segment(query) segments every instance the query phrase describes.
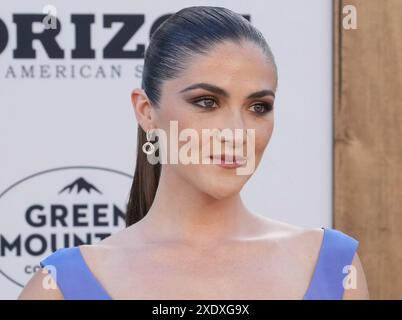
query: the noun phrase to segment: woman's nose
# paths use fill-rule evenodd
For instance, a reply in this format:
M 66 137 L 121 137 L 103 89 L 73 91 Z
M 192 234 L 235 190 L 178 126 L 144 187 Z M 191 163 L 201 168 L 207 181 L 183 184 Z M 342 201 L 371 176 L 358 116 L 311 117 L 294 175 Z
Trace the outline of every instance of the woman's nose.
M 223 142 L 230 143 L 235 147 L 245 144 L 246 132 L 246 128 L 244 119 L 242 114 L 239 109 L 235 111 L 231 110 L 224 114 L 222 121 L 223 123 L 220 127 L 220 142 L 225 143 Z

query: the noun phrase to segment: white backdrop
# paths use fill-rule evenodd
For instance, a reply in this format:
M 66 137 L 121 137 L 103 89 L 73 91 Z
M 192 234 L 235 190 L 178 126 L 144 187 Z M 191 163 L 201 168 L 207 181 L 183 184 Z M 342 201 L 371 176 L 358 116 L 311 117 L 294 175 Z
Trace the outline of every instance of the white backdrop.
M 147 45 L 151 25 L 160 17 L 191 5 L 205 5 L 224 6 L 242 14 L 250 14 L 252 23 L 264 33 L 276 58 L 279 71 L 279 86 L 277 91 L 274 134 L 257 171 L 242 191 L 242 196 L 250 210 L 273 218 L 308 227 L 332 227 L 332 20 L 330 0 L 251 0 L 246 2 L 222 1 L 125 1 L 121 0 L 98 2 L 70 1 L 22 1 L 2 0 L 0 6 L 0 48 L 5 45 L 0 57 L 0 299 L 15 299 L 41 259 L 49 254 L 53 248 L 71 244 L 75 237 L 93 242 L 105 235 L 123 227 L 120 211 L 124 208 L 135 167 L 136 133 L 137 126 L 130 102 L 130 91 L 140 85 L 142 59 L 105 59 L 102 55 L 103 49 L 119 30 L 122 24 L 116 23 L 109 28 L 102 26 L 106 14 L 132 14 L 143 15 L 145 21 L 123 49 L 136 50 L 138 45 Z M 36 58 L 15 58 L 13 51 L 17 48 L 18 36 L 24 30 L 19 16 L 26 14 L 41 14 L 44 6 L 50 4 L 56 7 L 62 30 L 56 37 L 58 45 L 64 52 L 64 58 L 50 59 L 40 42 L 33 41 Z M 71 14 L 86 14 L 95 16 L 91 29 L 91 46 L 95 51 L 95 59 L 73 59 L 70 52 L 75 46 L 75 29 L 71 19 Z M 34 23 L 32 32 L 43 32 L 42 23 Z M 20 41 L 28 41 L 22 35 Z

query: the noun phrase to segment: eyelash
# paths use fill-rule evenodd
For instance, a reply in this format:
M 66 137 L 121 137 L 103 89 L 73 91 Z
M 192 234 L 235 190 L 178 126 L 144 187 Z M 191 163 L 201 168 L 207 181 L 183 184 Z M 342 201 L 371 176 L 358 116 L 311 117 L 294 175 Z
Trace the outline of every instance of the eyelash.
M 210 96 L 203 96 L 192 101 L 192 104 L 196 106 L 197 107 L 205 109 L 215 109 L 218 107 L 207 107 L 201 106 L 198 104 L 197 103 L 201 101 L 209 100 L 213 100 L 215 104 L 217 103 L 216 99 L 214 97 Z M 262 112 L 253 112 L 259 115 L 263 115 L 271 111 L 272 111 L 273 107 L 272 104 L 263 102 L 259 103 L 257 103 L 251 106 L 260 105 L 261 105 L 264 107 L 264 111 Z

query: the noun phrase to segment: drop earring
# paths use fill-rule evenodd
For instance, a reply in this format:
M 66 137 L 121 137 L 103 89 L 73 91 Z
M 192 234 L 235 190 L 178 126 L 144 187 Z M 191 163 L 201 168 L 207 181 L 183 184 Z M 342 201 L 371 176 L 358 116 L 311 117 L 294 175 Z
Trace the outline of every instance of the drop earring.
M 142 149 L 144 153 L 149 155 L 155 152 L 155 146 L 149 141 L 151 140 L 150 131 L 152 129 L 150 129 L 146 131 L 146 136 L 148 141 L 147 142 L 143 144 Z

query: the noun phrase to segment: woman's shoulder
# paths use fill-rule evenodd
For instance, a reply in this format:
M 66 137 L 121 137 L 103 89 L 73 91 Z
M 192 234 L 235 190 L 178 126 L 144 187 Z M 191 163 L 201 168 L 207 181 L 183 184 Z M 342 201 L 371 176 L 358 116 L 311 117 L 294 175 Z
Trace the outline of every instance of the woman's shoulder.
M 64 298 L 62 292 L 58 286 L 56 282 L 52 281 L 52 279 L 48 273 L 43 270 L 45 269 L 38 269 L 34 274 L 25 286 L 18 296 L 18 300 L 63 300 Z
M 72 256 L 78 248 L 79 247 L 61 247 L 47 254 L 39 263 L 42 268 L 51 266 L 54 264 L 58 264 L 60 260 L 64 260 L 69 261 Z
M 18 298 L 20 300 L 63 300 L 64 296 L 60 286 L 60 279 L 57 278 L 62 273 L 62 269 L 67 264 L 75 263 L 71 255 L 76 248 L 60 248 L 48 254 L 41 260 L 39 262 L 40 267 L 30 279 L 21 292 Z
M 296 242 L 301 241 L 305 242 L 305 241 L 309 242 L 313 244 L 322 243 L 323 241 L 328 239 L 340 241 L 358 242 L 358 240 L 349 234 L 342 230 L 331 227 L 305 227 L 278 220 L 271 219 L 266 217 L 262 217 L 261 220 L 264 225 L 266 230 L 266 234 L 279 239 L 292 241 L 293 240 Z
M 97 244 L 83 244 L 70 247 L 63 247 L 56 250 L 40 261 L 41 268 L 39 272 L 42 274 L 47 274 L 48 279 L 46 279 L 56 290 L 54 294 L 69 299 L 109 299 L 108 294 L 104 289 L 96 276 L 97 272 L 97 266 L 101 265 L 106 262 L 108 256 L 105 252 L 109 247 L 103 244 L 95 243 Z M 35 275 L 31 282 L 35 284 L 39 281 L 41 275 Z
M 324 233 L 324 228 L 320 227 L 312 228 L 314 227 L 305 227 L 278 220 L 276 220 L 266 217 L 261 217 L 261 222 L 264 226 L 265 233 L 269 239 L 272 239 L 283 242 L 290 242 L 296 244 L 306 244 L 315 246 L 321 243 L 323 239 Z
M 287 251 L 293 255 L 300 256 L 300 260 L 304 262 L 309 266 L 320 258 L 325 259 L 327 255 L 338 256 L 346 256 L 345 259 L 349 259 L 349 255 L 355 256 L 359 244 L 358 240 L 349 234 L 341 230 L 331 227 L 305 227 L 264 217 L 261 222 L 265 225 L 267 239 L 276 241 L 280 247 L 286 248 Z
M 282 243 L 288 241 L 290 245 L 288 250 L 291 254 L 298 255 L 300 263 L 299 266 L 310 272 L 311 278 L 311 284 L 306 298 L 321 299 L 369 299 L 369 295 L 365 273 L 358 252 L 359 242 L 357 238 L 341 229 L 330 227 L 306 228 L 281 222 L 277 222 L 272 225 L 278 230 L 276 234 L 281 234 Z M 346 288 L 344 285 L 344 279 L 347 279 Z

